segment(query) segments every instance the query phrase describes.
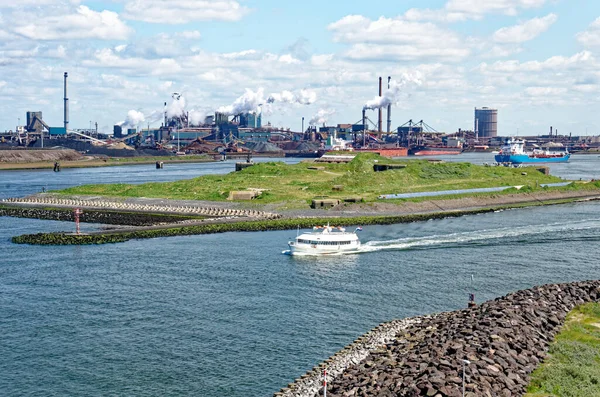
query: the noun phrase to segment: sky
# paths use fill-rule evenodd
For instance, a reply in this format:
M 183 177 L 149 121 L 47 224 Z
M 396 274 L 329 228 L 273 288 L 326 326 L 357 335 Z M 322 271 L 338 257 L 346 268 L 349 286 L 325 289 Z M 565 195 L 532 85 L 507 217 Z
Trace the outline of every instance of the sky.
M 18 123 L 24 124 L 26 111 L 42 111 L 44 120 L 51 126 L 63 126 L 63 73 L 69 72 L 70 128 L 87 128 L 97 122 L 100 132 L 111 132 L 114 124 L 124 121 L 140 128 L 160 126 L 164 104 L 190 112 L 195 120 L 219 110 L 229 112 L 250 109 L 263 111 L 263 122 L 300 132 L 303 116 L 307 124 L 358 123 L 364 106 L 370 119 L 377 121 L 377 107 L 392 102 L 392 128 L 421 119 L 438 131 L 451 132 L 473 128 L 474 107 L 497 107 L 499 136 L 545 134 L 552 125 L 561 134 L 600 135 L 600 123 L 596 116 L 600 97 L 600 0 L 305 0 L 301 1 L 263 0 L 0 0 L 0 130 L 14 130 Z M 392 77 L 391 89 L 378 99 L 378 77 Z M 174 104 L 173 93 L 181 94 Z

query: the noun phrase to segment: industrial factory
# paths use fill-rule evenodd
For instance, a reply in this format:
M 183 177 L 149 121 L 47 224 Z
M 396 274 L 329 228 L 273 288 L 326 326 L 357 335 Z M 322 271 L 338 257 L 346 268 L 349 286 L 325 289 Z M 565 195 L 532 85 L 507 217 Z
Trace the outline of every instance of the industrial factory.
M 353 123 L 327 125 L 324 117 L 315 116 L 305 129 L 303 117 L 301 131 L 279 128 L 263 122 L 263 107 L 275 102 L 310 104 L 316 100 L 316 94 L 306 90 L 295 93 L 285 91 L 265 98 L 261 90 L 255 93 L 249 90 L 232 105 L 219 108 L 211 115 L 186 110 L 183 95 L 173 92 L 171 105 L 164 101 L 163 111 L 159 113 L 160 127 L 139 127 L 146 118 L 141 112 L 130 111 L 126 120 L 115 124 L 111 134 L 99 133 L 97 123 L 83 129 L 71 128 L 69 122 L 68 72 L 64 72 L 64 121 L 61 127 L 50 127 L 43 119 L 41 111 L 26 111 L 26 124 L 0 134 L 0 146 L 41 147 L 65 147 L 92 154 L 103 154 L 115 156 L 133 156 L 142 155 L 250 153 L 283 156 L 316 157 L 330 150 L 345 151 L 371 151 L 394 157 L 410 155 L 438 155 L 459 154 L 465 151 L 486 151 L 501 146 L 505 138 L 498 136 L 498 110 L 487 107 L 475 108 L 473 130 L 461 130 L 451 133 L 440 132 L 424 121 L 411 119 L 392 130 L 392 106 L 402 88 L 388 76 L 386 91 L 383 86 L 383 77 L 378 79 L 377 96 L 363 105 L 361 118 Z M 550 134 L 524 137 L 534 145 L 551 143 L 568 147 L 571 151 L 584 150 L 600 146 L 596 139 L 589 137 L 576 137 L 560 135 L 550 127 Z M 377 119 L 372 121 L 368 116 L 370 110 L 376 111 Z M 386 112 L 386 127 L 384 132 L 384 108 Z

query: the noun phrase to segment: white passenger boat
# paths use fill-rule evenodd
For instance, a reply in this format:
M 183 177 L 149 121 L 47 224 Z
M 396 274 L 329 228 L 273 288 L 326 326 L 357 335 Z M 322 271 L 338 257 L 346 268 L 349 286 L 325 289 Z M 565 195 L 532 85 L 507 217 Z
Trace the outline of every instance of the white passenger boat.
M 290 255 L 332 255 L 337 254 L 358 252 L 361 244 L 356 232 L 363 229 L 359 227 L 353 232 L 347 232 L 343 227 L 333 227 L 328 225 L 326 226 L 315 226 L 312 232 L 303 233 L 298 235 L 295 240 L 288 243 L 289 251 L 283 252 Z

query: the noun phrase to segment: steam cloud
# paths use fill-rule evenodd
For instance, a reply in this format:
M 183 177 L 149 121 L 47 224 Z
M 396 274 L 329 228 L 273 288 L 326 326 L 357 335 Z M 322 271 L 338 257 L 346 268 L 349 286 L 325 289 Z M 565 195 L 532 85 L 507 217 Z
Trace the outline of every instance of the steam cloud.
M 171 104 L 167 105 L 166 110 L 167 115 L 169 118 L 180 117 L 185 116 L 186 99 L 182 96 L 177 96 L 178 99 L 174 98 Z
M 422 85 L 422 77 L 421 73 L 417 72 L 413 74 L 405 73 L 399 81 L 393 80 L 390 83 L 390 88 L 383 91 L 382 96 L 378 96 L 364 104 L 364 109 L 370 109 L 370 110 L 382 108 L 394 103 L 398 102 L 400 96 L 402 92 L 401 89 L 409 84 L 413 84 L 418 86 Z
M 326 124 L 329 117 L 336 113 L 334 109 L 320 109 L 309 121 L 309 125 L 317 125 Z
M 313 103 L 317 100 L 317 93 L 311 90 L 303 89 L 295 93 L 291 91 L 285 90 L 279 93 L 274 93 L 265 98 L 264 88 L 260 88 L 256 91 L 246 89 L 245 93 L 234 101 L 231 105 L 219 107 L 216 112 L 227 114 L 225 115 L 234 116 L 243 113 L 268 113 L 270 109 L 269 105 L 276 103 L 293 104 L 309 105 Z
M 206 112 L 205 112 L 198 110 L 193 110 L 189 112 L 189 121 L 190 125 L 197 126 L 203 124 L 207 115 Z
M 145 117 L 144 114 L 136 110 L 130 110 L 127 114 L 126 120 L 116 124 L 122 127 L 130 127 L 135 128 L 140 124 L 145 121 Z
M 260 113 L 262 104 L 265 103 L 264 94 L 264 88 L 260 88 L 255 92 L 249 89 L 246 89 L 245 93 L 234 101 L 231 105 L 219 107 L 217 110 L 217 112 L 225 114 L 229 116 L 237 115 L 241 113 L 248 113 L 253 112 Z
M 298 92 L 299 93 L 294 93 L 290 91 L 285 90 L 280 93 L 275 93 L 270 95 L 267 99 L 267 103 L 283 102 L 284 103 L 295 103 L 303 105 L 309 105 L 317 101 L 317 93 L 311 90 L 303 89 Z

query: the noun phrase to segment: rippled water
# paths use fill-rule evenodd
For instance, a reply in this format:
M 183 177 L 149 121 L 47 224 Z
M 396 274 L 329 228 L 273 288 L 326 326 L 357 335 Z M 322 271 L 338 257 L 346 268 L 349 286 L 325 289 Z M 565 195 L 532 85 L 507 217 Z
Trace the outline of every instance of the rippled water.
M 478 302 L 537 284 L 599 278 L 600 202 L 584 203 L 516 210 L 401 225 L 364 227 L 360 235 L 365 253 L 335 257 L 291 257 L 280 254 L 297 231 L 238 233 L 139 240 L 114 245 L 71 247 L 35 247 L 10 244 L 11 235 L 73 228 L 67 223 L 0 217 L 0 331 L 0 395 L 133 395 L 268 396 L 382 321 L 466 307 L 468 292 L 474 289 Z M 11 186 L 0 193 L 7 196 L 29 193 L 27 181 L 36 171 L 0 174 L 0 186 Z M 583 165 L 573 160 L 573 168 L 582 167 L 583 173 L 566 167 L 562 172 L 591 177 L 599 165 L 587 156 Z M 218 172 L 209 165 L 195 165 L 181 171 L 183 179 L 204 172 Z M 141 169 L 125 178 L 138 181 L 156 174 L 154 170 Z M 129 167 L 92 171 L 108 173 L 107 180 L 131 171 Z M 78 184 L 93 177 L 81 170 L 80 180 L 73 176 L 66 183 Z

